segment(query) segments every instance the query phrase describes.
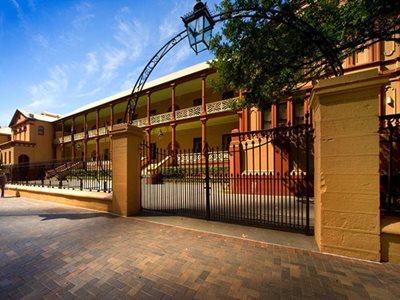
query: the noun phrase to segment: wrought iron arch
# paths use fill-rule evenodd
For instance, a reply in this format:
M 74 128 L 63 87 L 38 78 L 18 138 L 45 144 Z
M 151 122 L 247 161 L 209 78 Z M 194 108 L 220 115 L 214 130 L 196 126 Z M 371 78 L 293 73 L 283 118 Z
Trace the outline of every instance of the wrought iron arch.
M 287 13 L 274 9 L 265 10 L 258 8 L 248 8 L 246 9 L 237 9 L 230 11 L 211 15 L 214 24 L 236 18 L 254 18 L 272 20 L 274 19 L 288 26 L 295 28 L 304 35 L 312 37 L 310 41 L 318 46 L 319 49 L 325 58 L 335 76 L 342 75 L 343 71 L 341 60 L 333 48 L 332 43 L 319 33 L 317 29 L 313 27 L 309 24 L 303 21 L 294 14 Z M 166 54 L 179 43 L 188 36 L 187 30 L 185 29 L 176 35 L 160 48 L 157 52 L 146 65 L 136 82 L 131 92 L 125 112 L 125 122 L 129 124 L 132 123 L 140 93 L 152 72 L 157 65 Z

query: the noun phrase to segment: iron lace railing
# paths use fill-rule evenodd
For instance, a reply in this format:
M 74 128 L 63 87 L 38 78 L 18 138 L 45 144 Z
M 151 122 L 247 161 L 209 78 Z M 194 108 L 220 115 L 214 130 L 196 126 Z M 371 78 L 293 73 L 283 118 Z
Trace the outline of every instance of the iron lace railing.
M 57 160 L 34 163 L 26 163 L 6 166 L 6 171 L 9 183 L 16 185 L 56 188 L 63 189 L 68 189 L 85 191 L 112 192 L 112 163 L 108 160 L 103 160 L 87 162 L 80 160 Z

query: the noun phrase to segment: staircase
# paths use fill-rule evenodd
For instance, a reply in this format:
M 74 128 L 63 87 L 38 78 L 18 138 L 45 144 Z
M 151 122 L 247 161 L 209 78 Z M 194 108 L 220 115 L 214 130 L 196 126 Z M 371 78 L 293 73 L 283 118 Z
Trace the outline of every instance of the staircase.
M 168 156 L 159 162 L 154 163 L 150 163 L 142 169 L 141 174 L 142 176 L 146 176 L 150 175 L 159 174 L 162 167 L 163 166 L 168 164 L 172 161 L 172 157 L 170 156 Z
M 81 161 L 77 162 L 69 162 L 50 170 L 46 171 L 45 179 L 48 179 L 55 178 L 60 181 L 65 179 L 70 172 L 71 169 L 76 169 L 83 168 L 83 163 L 84 162 Z

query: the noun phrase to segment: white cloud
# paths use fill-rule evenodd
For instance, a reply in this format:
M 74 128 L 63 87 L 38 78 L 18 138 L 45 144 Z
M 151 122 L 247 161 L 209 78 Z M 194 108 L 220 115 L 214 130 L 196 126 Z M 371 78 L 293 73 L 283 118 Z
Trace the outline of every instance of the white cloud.
M 128 55 L 126 51 L 117 48 L 113 48 L 111 49 L 105 53 L 104 58 L 103 72 L 101 76 L 101 80 L 108 80 L 114 78 L 116 69 L 117 69 L 125 62 L 128 57 Z
M 106 49 L 104 51 L 102 59 L 102 73 L 99 80 L 106 81 L 111 80 L 116 76 L 118 69 L 128 61 L 131 63 L 141 57 L 149 41 L 150 37 L 149 29 L 144 26 L 141 22 L 133 18 L 129 8 L 125 7 L 121 9 L 115 17 L 116 25 L 116 31 L 113 37 L 116 41 L 113 46 Z
M 74 97 L 79 98 L 80 98 L 92 96 L 96 95 L 98 92 L 102 90 L 102 88 L 101 87 L 97 87 L 89 91 L 79 94 L 78 94 Z
M 48 39 L 44 36 L 40 34 L 39 34 L 32 36 L 33 41 L 37 43 L 40 46 L 46 49 L 49 49 L 50 47 L 50 45 Z
M 61 96 L 66 92 L 68 87 L 69 81 L 67 74 L 67 67 L 64 65 L 58 65 L 53 68 L 49 70 L 49 79 L 35 85 L 29 86 L 29 92 L 32 98 L 31 103 L 27 105 L 30 108 L 39 108 L 43 110 L 55 107 L 59 107 L 60 105 Z
M 99 66 L 96 53 L 92 52 L 91 52 L 87 54 L 88 60 L 88 61 L 85 65 L 86 72 L 90 74 L 95 72 L 99 70 Z
M 22 9 L 18 1 L 16 0 L 10 0 L 11 2 L 14 6 L 16 10 L 18 19 L 22 22 L 24 22 L 24 17 Z
M 166 72 L 172 72 L 176 70 L 180 63 L 184 61 L 189 57 L 194 55 L 192 50 L 188 44 L 187 41 L 182 41 L 180 45 L 176 46 L 176 48 L 172 50 L 171 51 L 170 55 L 173 55 L 174 59 L 166 59 L 165 62 L 164 66 Z
M 121 84 L 121 89 L 124 90 L 131 88 L 133 88 L 134 85 L 139 76 L 141 71 L 143 70 L 144 66 L 141 65 L 141 66 L 136 67 L 134 71 L 129 72 L 126 76 L 126 78 L 122 85 Z
M 86 2 L 83 2 L 75 6 L 75 10 L 77 14 L 75 18 L 73 19 L 72 24 L 77 30 L 81 30 L 87 27 L 91 22 L 94 18 L 95 16 L 92 12 L 92 7 L 90 3 Z
M 178 16 L 182 16 L 192 10 L 191 3 L 190 1 L 179 0 L 181 1 L 174 1 L 173 7 L 163 20 L 159 26 L 159 31 L 161 39 L 166 39 L 171 38 L 175 35 L 180 32 L 184 29 L 182 21 Z

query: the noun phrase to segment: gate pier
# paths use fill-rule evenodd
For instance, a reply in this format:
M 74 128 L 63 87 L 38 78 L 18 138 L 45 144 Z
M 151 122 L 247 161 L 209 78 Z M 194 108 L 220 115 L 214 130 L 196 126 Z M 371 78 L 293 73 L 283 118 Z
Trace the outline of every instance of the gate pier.
M 143 130 L 128 124 L 118 124 L 113 126 L 111 133 L 112 144 L 113 164 L 112 176 L 113 180 L 113 191 L 112 212 L 122 216 L 131 216 L 137 214 L 140 210 L 140 194 L 141 190 L 140 185 L 140 170 L 141 164 L 139 155 L 139 148 L 144 136 Z

